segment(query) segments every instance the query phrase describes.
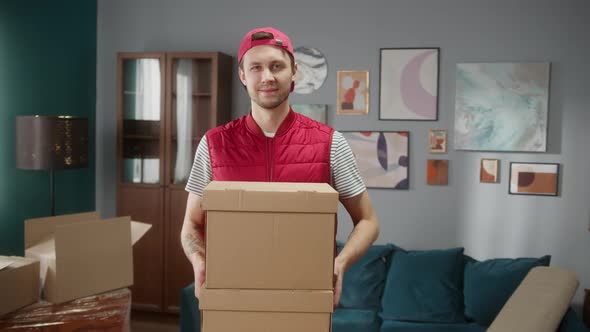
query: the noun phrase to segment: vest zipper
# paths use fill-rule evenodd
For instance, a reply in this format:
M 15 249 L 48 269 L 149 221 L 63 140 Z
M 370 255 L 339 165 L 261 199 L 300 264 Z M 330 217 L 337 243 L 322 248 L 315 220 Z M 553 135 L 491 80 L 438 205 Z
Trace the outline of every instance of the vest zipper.
M 273 182 L 273 170 L 274 162 L 273 158 L 274 158 L 273 154 L 274 146 L 274 138 L 268 138 L 267 145 L 267 146 L 269 150 L 269 157 L 268 161 L 269 169 L 268 171 L 269 175 L 269 182 Z

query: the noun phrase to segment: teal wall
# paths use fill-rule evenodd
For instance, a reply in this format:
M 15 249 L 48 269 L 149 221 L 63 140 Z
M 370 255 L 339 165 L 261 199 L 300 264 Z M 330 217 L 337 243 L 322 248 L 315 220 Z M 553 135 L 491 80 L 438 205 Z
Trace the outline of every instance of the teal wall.
M 13 0 L 1 0 L 0 5 L 0 255 L 22 255 L 24 251 L 23 242 L 24 231 L 23 220 L 50 215 L 49 190 L 49 175 L 47 171 L 17 170 L 15 166 L 15 116 L 20 115 L 72 115 L 89 118 L 89 168 L 55 172 L 55 208 L 57 214 L 94 210 L 95 206 L 95 133 L 96 83 L 96 23 L 97 7 L 96 0 L 63 0 L 57 1 Z

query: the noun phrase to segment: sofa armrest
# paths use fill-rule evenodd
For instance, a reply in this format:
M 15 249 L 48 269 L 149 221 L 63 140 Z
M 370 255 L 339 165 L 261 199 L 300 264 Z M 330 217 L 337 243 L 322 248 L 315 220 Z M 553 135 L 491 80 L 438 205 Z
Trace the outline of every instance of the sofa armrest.
M 531 270 L 508 300 L 489 328 L 488 332 L 516 331 L 523 332 L 553 332 L 557 330 L 562 319 L 579 284 L 576 276 L 573 272 L 554 267 L 536 267 Z
M 571 307 L 567 311 L 559 327 L 558 332 L 590 332 L 589 328 L 585 327 L 584 323 L 582 322 Z

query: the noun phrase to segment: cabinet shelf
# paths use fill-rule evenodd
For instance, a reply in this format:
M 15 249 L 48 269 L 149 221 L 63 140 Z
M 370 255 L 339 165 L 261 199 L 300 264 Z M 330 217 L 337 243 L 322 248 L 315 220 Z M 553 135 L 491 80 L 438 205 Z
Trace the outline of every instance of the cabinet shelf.
M 196 93 L 192 93 L 192 96 L 195 97 L 211 97 L 212 95 L 212 93 L 208 92 L 200 92 Z M 175 97 L 177 97 L 177 93 L 176 92 L 172 92 L 172 96 Z
M 200 141 L 202 137 L 193 137 L 192 136 L 191 141 L 196 142 Z M 178 137 L 174 135 L 170 137 L 172 138 L 171 139 L 175 141 L 179 139 L 176 138 Z
M 161 138 L 158 136 L 140 135 L 125 135 L 124 134 L 123 139 L 140 140 L 158 140 Z

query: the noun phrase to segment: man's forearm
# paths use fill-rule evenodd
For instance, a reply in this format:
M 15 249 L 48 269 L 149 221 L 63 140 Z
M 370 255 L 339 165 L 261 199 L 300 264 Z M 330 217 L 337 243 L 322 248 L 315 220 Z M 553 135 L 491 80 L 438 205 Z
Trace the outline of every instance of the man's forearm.
M 204 261 L 205 259 L 205 251 L 204 230 L 202 226 L 186 227 L 186 221 L 181 232 L 181 241 L 184 252 L 188 259 L 194 264 L 197 259 Z
M 363 219 L 358 222 L 351 233 L 343 249 L 340 253 L 337 258 L 339 260 L 345 265 L 345 269 L 347 269 L 365 254 L 368 249 L 377 238 L 379 234 L 379 226 L 376 220 L 370 219 Z

